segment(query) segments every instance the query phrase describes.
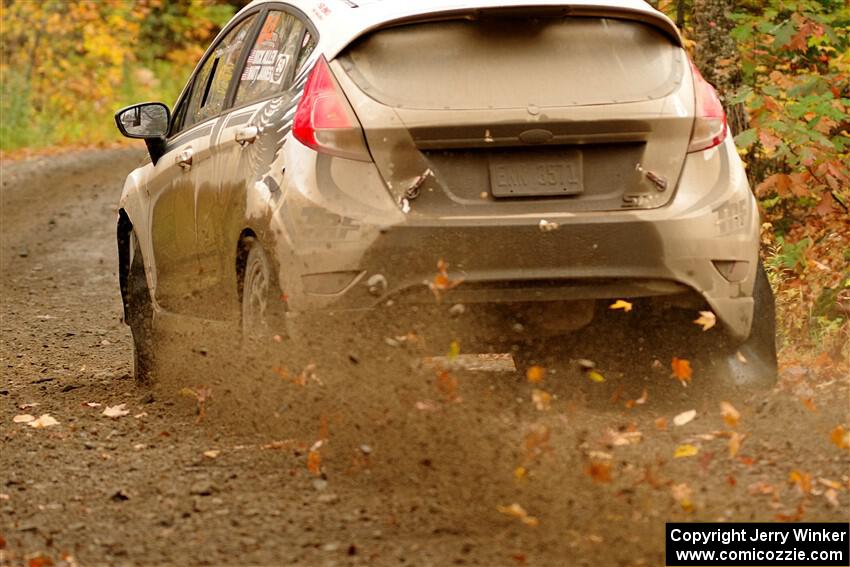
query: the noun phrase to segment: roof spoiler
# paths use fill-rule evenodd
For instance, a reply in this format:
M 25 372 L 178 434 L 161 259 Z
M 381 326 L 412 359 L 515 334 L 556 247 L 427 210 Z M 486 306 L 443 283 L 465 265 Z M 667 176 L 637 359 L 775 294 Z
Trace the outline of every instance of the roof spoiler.
M 664 14 L 647 6 L 647 10 L 623 6 L 596 4 L 553 5 L 540 5 L 527 5 L 484 7 L 466 7 L 452 8 L 420 14 L 407 15 L 388 19 L 364 29 L 355 37 L 350 38 L 348 44 L 373 31 L 412 23 L 416 23 L 462 19 L 474 20 L 490 17 L 529 16 L 542 17 L 603 17 L 634 21 L 650 25 L 663 33 L 678 47 L 683 47 L 683 40 L 674 23 Z M 335 53 L 328 58 L 334 57 Z

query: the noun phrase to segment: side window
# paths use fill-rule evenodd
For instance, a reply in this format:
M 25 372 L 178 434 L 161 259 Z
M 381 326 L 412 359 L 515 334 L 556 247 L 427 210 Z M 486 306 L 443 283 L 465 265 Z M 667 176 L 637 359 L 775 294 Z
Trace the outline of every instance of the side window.
M 239 62 L 239 58 L 248 41 L 248 36 L 256 16 L 252 16 L 245 19 L 227 34 L 217 45 L 214 50 L 209 56 L 196 76 L 191 95 L 186 110 L 184 129 L 221 113 L 227 96 L 227 92 L 235 69 Z
M 234 106 L 238 106 L 271 96 L 282 91 L 289 85 L 300 59 L 300 55 L 304 41 L 310 34 L 305 35 L 305 25 L 297 18 L 289 13 L 278 11 L 270 11 L 248 57 L 238 85 Z
M 306 31 L 303 39 L 302 40 L 302 45 L 296 66 L 296 73 L 300 72 L 302 68 L 313 51 L 316 45 L 316 40 L 309 31 Z

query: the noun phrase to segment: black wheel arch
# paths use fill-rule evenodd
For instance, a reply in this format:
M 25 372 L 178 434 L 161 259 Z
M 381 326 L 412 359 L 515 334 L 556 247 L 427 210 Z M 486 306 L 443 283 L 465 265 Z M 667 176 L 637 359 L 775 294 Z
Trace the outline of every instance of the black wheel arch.
M 118 263 L 119 273 L 119 284 L 122 301 L 123 311 L 122 320 L 128 325 L 129 300 L 128 285 L 132 254 L 130 249 L 131 243 L 132 223 L 123 208 L 118 211 L 117 232 Z

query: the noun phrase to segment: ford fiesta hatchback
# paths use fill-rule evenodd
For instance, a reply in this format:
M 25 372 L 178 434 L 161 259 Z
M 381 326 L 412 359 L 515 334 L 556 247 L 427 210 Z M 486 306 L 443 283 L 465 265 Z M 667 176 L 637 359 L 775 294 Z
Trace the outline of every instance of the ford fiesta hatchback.
M 125 319 L 133 331 L 136 377 L 145 378 L 155 352 L 150 336 L 163 320 L 176 316 L 236 323 L 251 337 L 277 328 L 296 336 L 306 325 L 314 329 L 382 314 L 385 324 L 450 326 L 471 317 L 461 344 L 493 350 L 530 338 L 564 337 L 591 323 L 616 300 L 684 308 L 688 317 L 677 336 L 703 332 L 690 321 L 700 309 L 713 312 L 720 360 L 749 360 L 749 367 L 770 375 L 775 372 L 774 300 L 759 257 L 759 215 L 717 95 L 690 62 L 677 29 L 668 18 L 640 0 L 593 0 L 571 3 L 543 0 L 291 0 L 254 2 L 239 12 L 207 49 L 173 108 L 149 102 L 119 110 L 115 121 L 124 135 L 145 140 L 151 159 L 129 174 L 121 199 L 117 229 Z

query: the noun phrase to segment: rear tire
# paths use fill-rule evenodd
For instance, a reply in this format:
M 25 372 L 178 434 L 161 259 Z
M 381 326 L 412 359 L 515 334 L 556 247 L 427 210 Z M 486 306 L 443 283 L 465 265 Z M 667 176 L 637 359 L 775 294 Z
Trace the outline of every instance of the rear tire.
M 129 241 L 131 254 L 127 285 L 127 322 L 130 328 L 133 340 L 133 374 L 137 383 L 142 384 L 147 384 L 151 381 L 154 368 L 154 342 L 153 307 L 145 273 L 145 269 L 139 245 L 135 235 L 131 231 Z
M 248 241 L 248 252 L 246 258 L 242 286 L 241 309 L 241 324 L 243 340 L 247 343 L 252 342 L 257 339 L 268 338 L 271 334 L 268 318 L 270 314 L 269 290 L 272 289 L 272 275 L 271 264 L 262 248 L 256 240 L 252 239 Z
M 721 362 L 726 377 L 733 386 L 758 389 L 772 387 L 776 383 L 778 375 L 778 367 L 776 343 L 776 323 L 774 295 L 762 263 L 759 260 L 753 294 L 754 306 L 753 321 L 749 337 L 742 343 Z M 742 362 L 738 356 L 739 352 L 747 362 Z

